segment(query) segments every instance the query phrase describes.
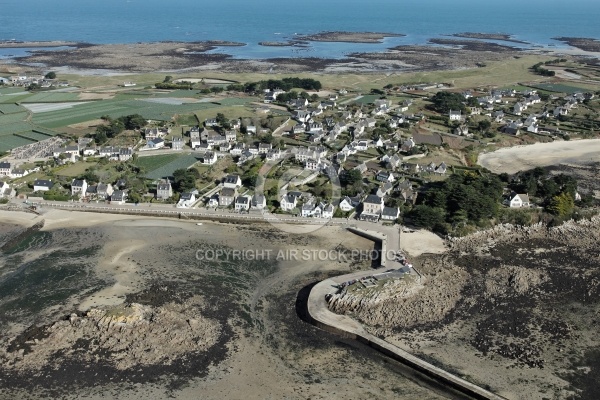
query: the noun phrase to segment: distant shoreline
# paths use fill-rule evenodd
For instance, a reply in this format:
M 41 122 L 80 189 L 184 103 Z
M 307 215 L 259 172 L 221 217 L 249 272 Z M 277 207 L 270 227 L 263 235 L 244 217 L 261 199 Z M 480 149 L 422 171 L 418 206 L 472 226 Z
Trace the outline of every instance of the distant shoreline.
M 475 68 L 489 61 L 498 61 L 512 56 L 517 57 L 526 54 L 546 54 L 550 56 L 561 54 L 600 59 L 600 41 L 587 38 L 557 38 L 574 47 L 519 47 L 508 45 L 512 41 L 509 34 L 465 33 L 431 38 L 423 45 L 387 43 L 382 47 L 383 39 L 390 36 L 403 37 L 403 34 L 366 32 L 324 32 L 312 35 L 297 35 L 276 41 L 261 41 L 257 46 L 293 48 L 279 57 L 277 50 L 261 56 L 261 51 L 254 56 L 236 56 L 236 47 L 247 47 L 248 43 L 218 40 L 177 42 L 170 41 L 111 44 L 95 44 L 83 42 L 59 41 L 0 41 L 0 48 L 20 48 L 32 50 L 18 56 L 5 55 L 5 59 L 0 59 L 0 67 L 5 70 L 12 70 L 16 67 L 27 69 L 48 69 L 107 70 L 127 73 L 174 72 L 184 70 L 210 70 L 234 73 L 247 72 L 268 72 L 275 68 L 280 73 L 320 72 L 324 73 L 355 72 L 362 73 L 387 71 L 391 72 L 445 70 Z M 311 54 L 311 46 L 313 42 L 370 43 L 379 45 L 371 51 L 361 47 L 354 52 L 332 51 L 331 55 L 317 56 Z M 502 39 L 508 44 L 498 44 Z

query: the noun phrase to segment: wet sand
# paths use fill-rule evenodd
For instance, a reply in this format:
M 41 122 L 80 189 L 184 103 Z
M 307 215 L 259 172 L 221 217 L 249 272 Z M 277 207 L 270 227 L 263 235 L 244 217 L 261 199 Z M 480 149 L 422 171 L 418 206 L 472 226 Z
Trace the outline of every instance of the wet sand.
M 45 225 L 28 248 L 28 254 L 45 253 L 47 258 L 30 260 L 25 271 L 71 268 L 81 270 L 84 278 L 51 276 L 35 286 L 41 295 L 69 286 L 73 290 L 63 299 L 49 300 L 38 310 L 25 303 L 26 308 L 19 313 L 9 312 L 0 327 L 0 343 L 32 350 L 23 357 L 45 357 L 35 346 L 43 346 L 45 330 L 73 312 L 80 312 L 89 307 L 111 307 L 119 301 L 134 302 L 156 308 L 194 296 L 203 296 L 206 306 L 200 311 L 204 317 L 218 322 L 222 335 L 210 349 L 175 359 L 172 363 L 137 367 L 119 371 L 101 351 L 95 364 L 78 357 L 77 348 L 56 357 L 36 373 L 29 372 L 17 358 L 14 365 L 5 360 L 0 363 L 0 397 L 25 398 L 122 398 L 126 399 L 157 398 L 282 398 L 301 399 L 312 398 L 387 399 L 392 397 L 434 399 L 443 398 L 441 390 L 415 378 L 413 372 L 358 344 L 323 332 L 301 320 L 297 314 L 299 293 L 316 281 L 370 266 L 370 262 L 357 261 L 350 263 L 315 259 L 306 261 L 286 260 L 228 262 L 224 260 L 213 262 L 198 261 L 195 255 L 197 250 L 236 248 L 241 249 L 305 250 L 324 249 L 373 249 L 373 243 L 334 227 L 324 227 L 316 231 L 300 234 L 281 232 L 268 225 L 256 226 L 204 223 L 201 230 L 192 222 L 164 219 L 70 212 L 53 210 L 36 218 L 29 214 L 0 212 L 0 219 L 30 226 L 38 219 L 45 219 Z M 21 261 L 19 252 L 2 255 L 4 279 L 17 273 L 10 265 Z M 49 257 L 61 257 L 72 261 L 44 266 Z M 2 296 L 0 303 L 2 310 L 11 305 L 8 298 Z M 77 251 L 90 248 L 83 259 Z M 24 335 L 27 327 L 39 327 Z M 67 253 L 60 253 L 60 242 Z M 97 350 L 92 346 L 84 354 Z

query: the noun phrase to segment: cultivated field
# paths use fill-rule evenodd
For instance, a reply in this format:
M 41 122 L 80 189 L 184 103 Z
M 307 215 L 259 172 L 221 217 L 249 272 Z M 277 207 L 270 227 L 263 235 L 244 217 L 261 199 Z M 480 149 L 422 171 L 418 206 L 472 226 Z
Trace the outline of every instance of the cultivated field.
M 532 87 L 540 89 L 551 92 L 564 93 L 568 94 L 579 93 L 586 91 L 586 87 L 556 83 L 551 84 L 547 83 L 540 83 L 538 84 L 532 85 Z

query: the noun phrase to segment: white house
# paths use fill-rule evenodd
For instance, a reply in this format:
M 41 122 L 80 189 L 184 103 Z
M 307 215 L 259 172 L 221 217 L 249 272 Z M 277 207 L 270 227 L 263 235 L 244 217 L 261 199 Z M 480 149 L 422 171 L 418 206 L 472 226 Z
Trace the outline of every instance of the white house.
M 261 210 L 265 208 L 266 206 L 266 199 L 264 195 L 259 194 L 255 194 L 252 198 L 252 207 Z
M 9 184 L 6 182 L 0 181 L 0 198 L 5 197 L 13 197 L 15 193 L 15 190 L 11 188 Z
M 202 164 L 207 165 L 211 165 L 217 162 L 217 156 L 215 152 L 209 151 L 208 150 L 201 158 L 201 160 Z
M 354 210 L 355 208 L 359 203 L 358 199 L 346 196 L 340 201 L 339 206 L 342 211 L 347 212 Z
M 85 179 L 81 180 L 75 179 L 73 179 L 71 185 L 71 195 L 80 197 L 80 198 L 84 196 L 87 190 L 88 185 Z
M 10 176 L 11 172 L 11 164 L 7 162 L 0 162 L 0 175 L 5 176 Z
M 52 188 L 54 184 L 49 180 L 41 180 L 39 179 L 34 181 L 34 186 L 33 188 L 34 192 L 41 191 L 47 191 L 51 189 Z
M 449 120 L 452 121 L 461 121 L 462 119 L 462 115 L 461 111 L 456 111 L 450 110 L 449 113 Z
M 333 216 L 335 208 L 331 203 L 327 204 L 322 203 L 317 207 L 320 211 L 320 217 L 325 219 L 329 219 L 333 218 Z M 315 211 L 314 215 L 316 216 L 317 214 Z
M 280 203 L 280 205 L 281 209 L 285 211 L 291 211 L 296 208 L 297 204 L 297 198 L 295 195 L 291 194 L 286 194 L 282 196 Z
M 159 149 L 164 147 L 165 145 L 165 141 L 161 138 L 154 138 L 156 139 L 152 139 L 147 142 L 147 147 L 151 149 Z
M 530 202 L 528 194 L 518 194 L 514 192 L 513 191 L 507 201 L 509 207 L 513 208 L 530 207 Z
M 303 204 L 301 208 L 301 216 L 304 217 L 309 217 L 313 216 L 315 208 L 315 206 L 312 202 L 308 202 L 304 204 Z
M 390 207 L 384 206 L 382 211 L 381 214 L 381 219 L 384 220 L 395 220 L 399 217 L 400 213 L 400 211 L 398 207 Z
M 182 193 L 180 196 L 179 202 L 177 203 L 177 207 L 180 208 L 188 208 L 192 206 L 195 202 L 196 198 L 194 193 L 185 192 L 187 193 Z
M 238 196 L 235 201 L 235 210 L 238 211 L 246 211 L 250 209 L 251 202 L 251 198 L 248 196 Z
M 111 203 L 121 204 L 120 205 L 124 204 L 127 198 L 127 192 L 123 190 L 115 190 L 111 196 Z
M 228 188 L 236 189 L 241 187 L 242 183 L 241 179 L 239 175 L 227 175 L 223 180 L 223 187 Z

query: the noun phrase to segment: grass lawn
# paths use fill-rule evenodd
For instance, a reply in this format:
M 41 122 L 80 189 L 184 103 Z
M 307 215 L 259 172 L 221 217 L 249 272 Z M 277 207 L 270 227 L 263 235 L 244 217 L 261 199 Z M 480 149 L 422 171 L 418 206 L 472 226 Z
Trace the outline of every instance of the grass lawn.
M 584 91 L 587 89 L 582 87 L 569 84 L 555 83 L 542 84 L 538 84 L 532 85 L 532 87 L 540 89 L 551 92 L 571 94 Z
M 176 154 L 170 155 L 164 155 L 144 157 L 139 158 L 136 164 L 141 167 L 147 172 L 144 174 L 144 178 L 156 180 L 172 176 L 174 171 L 180 169 L 186 169 L 195 164 L 198 160 L 193 156 L 189 154 Z
M 85 173 L 86 169 L 98 165 L 98 162 L 77 162 L 79 163 L 70 164 L 60 168 L 55 169 L 54 172 L 58 175 L 71 177 L 75 178 L 80 176 Z
M 160 155 L 143 157 L 139 157 L 135 163 L 138 167 L 142 168 L 147 171 L 158 168 L 162 166 L 166 165 L 178 158 L 180 154 L 166 154 L 164 155 Z
M 250 107 L 242 105 L 233 105 L 231 106 L 215 106 L 211 108 L 207 109 L 203 109 L 195 112 L 196 119 L 202 123 L 209 118 L 215 118 L 217 113 L 222 113 L 227 119 L 244 118 L 252 118 L 257 117 L 254 107 Z

